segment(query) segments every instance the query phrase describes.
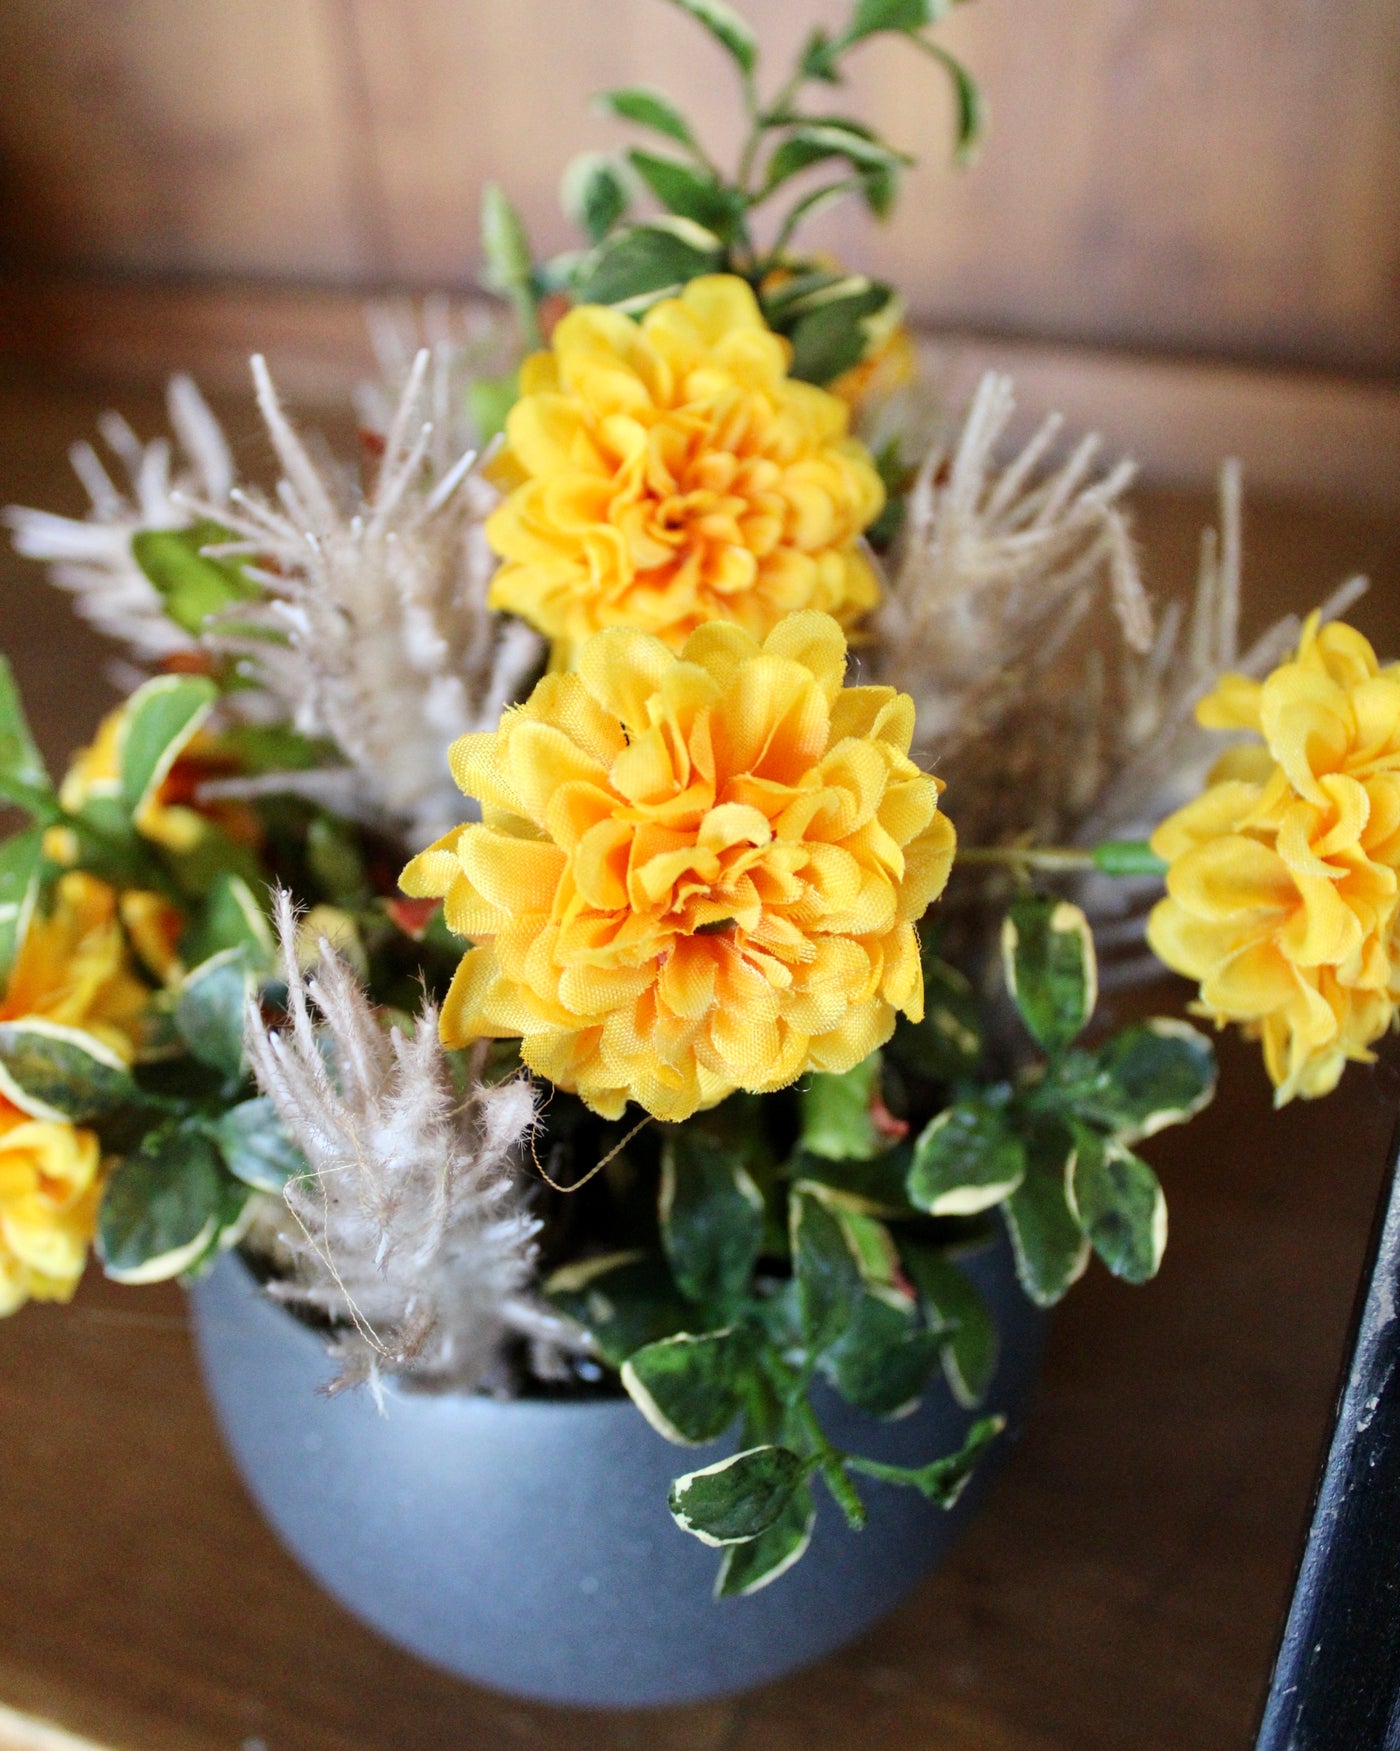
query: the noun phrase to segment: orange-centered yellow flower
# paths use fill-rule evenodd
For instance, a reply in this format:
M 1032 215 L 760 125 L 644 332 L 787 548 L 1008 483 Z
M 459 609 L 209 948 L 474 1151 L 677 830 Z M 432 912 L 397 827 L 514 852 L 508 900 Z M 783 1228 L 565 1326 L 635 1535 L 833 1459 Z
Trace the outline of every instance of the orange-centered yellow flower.
M 1205 727 L 1256 732 L 1262 739 L 1227 752 L 1203 795 L 1161 824 L 1151 845 L 1169 864 L 1167 896 L 1150 916 L 1149 941 L 1161 960 L 1201 984 L 1200 1009 L 1220 1022 L 1239 1021 L 1261 1043 L 1278 1102 L 1330 1092 L 1348 1060 L 1367 1061 L 1400 1001 L 1400 667 L 1381 668 L 1367 639 L 1342 623 L 1321 627 L 1311 617 L 1296 657 L 1260 683 L 1227 675 L 1196 714 Z
M 23 1092 L 12 1086 L 0 1099 L 0 1317 L 12 1312 L 29 1299 L 68 1300 L 77 1287 L 96 1224 L 103 1183 L 98 1138 L 87 1129 L 22 1109 Z M 86 873 L 70 872 L 59 879 L 51 911 L 30 921 L 0 1001 L 0 1023 L 36 1019 L 89 1033 L 124 1063 L 132 1061 L 142 1034 L 150 993 L 132 972 L 114 890 Z
M 554 667 L 569 667 L 583 638 L 611 624 L 640 628 L 678 650 L 690 633 L 712 619 L 734 621 L 761 639 L 788 611 L 821 608 L 848 625 L 877 601 L 878 585 L 858 538 L 883 508 L 884 490 L 867 451 L 848 435 L 849 408 L 837 396 L 787 376 L 790 344 L 767 329 L 751 289 L 737 276 L 701 277 L 636 321 L 612 309 L 585 305 L 566 316 L 554 331 L 552 349 L 526 361 L 498 476 L 515 487 L 485 527 L 489 541 L 504 562 L 494 579 L 490 603 L 530 621 L 555 643 Z
M 518 1037 L 528 1066 L 610 1118 L 633 1099 L 660 1119 L 680 1120 L 738 1090 L 773 1091 L 811 1069 L 841 1073 L 889 1039 L 898 1009 L 918 1019 L 924 998 L 915 922 L 946 884 L 955 832 L 938 809 L 939 783 L 907 758 L 915 720 L 912 700 L 888 687 L 843 687 L 846 640 L 832 617 L 809 611 L 786 618 L 760 643 L 731 623 L 702 626 L 677 655 L 652 636 L 621 628 L 598 633 L 581 648 L 577 673 L 548 675 L 494 733 L 463 736 L 451 750 L 457 783 L 483 804 L 483 821 L 456 829 L 409 864 L 402 885 L 413 896 L 445 895 L 448 926 L 476 943 L 461 964 L 442 1012 L 442 1038 L 454 1047 L 482 1037 Z

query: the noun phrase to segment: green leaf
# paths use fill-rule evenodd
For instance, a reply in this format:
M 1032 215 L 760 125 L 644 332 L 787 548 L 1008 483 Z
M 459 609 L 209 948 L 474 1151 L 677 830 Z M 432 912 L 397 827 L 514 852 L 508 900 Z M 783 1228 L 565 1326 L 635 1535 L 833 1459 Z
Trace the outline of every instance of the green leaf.
M 922 1078 L 949 1086 L 975 1073 L 982 1054 L 979 1007 L 972 986 L 963 974 L 934 957 L 924 958 L 924 1018 L 917 1024 L 901 1019 L 886 1050 L 897 1065 Z
M 1067 1046 L 1091 1019 L 1097 999 L 1097 973 L 1092 931 L 1082 910 L 1068 901 L 1030 898 L 1013 903 L 1002 926 L 1002 955 L 1007 986 L 1030 1033 L 1044 1049 L 1053 1054 Z
M 641 1347 L 686 1329 L 695 1319 L 695 1308 L 679 1295 L 662 1258 L 636 1251 L 592 1257 L 557 1271 L 545 1282 L 544 1291 L 551 1303 L 588 1330 L 605 1361 L 617 1368 Z
M 878 1051 L 844 1074 L 814 1073 L 801 1089 L 801 1126 L 800 1147 L 814 1155 L 834 1160 L 871 1160 L 887 1145 L 871 1117 L 871 1106 L 878 1090 L 881 1057 Z
M 123 711 L 119 736 L 120 788 L 123 806 L 134 817 L 148 797 L 158 789 L 179 756 L 209 714 L 218 693 L 213 681 L 200 677 L 162 676 L 144 684 L 132 694 Z
M 872 342 L 875 319 L 886 317 L 894 295 L 890 288 L 855 276 L 820 297 L 805 301 L 783 326 L 793 346 L 792 375 L 816 384 L 827 384 L 864 359 Z
M 270 926 L 248 883 L 239 876 L 225 872 L 216 878 L 203 903 L 203 911 L 182 947 L 187 963 L 197 965 L 228 949 L 242 949 L 247 966 L 256 971 L 271 967 L 274 951 Z
M 253 1189 L 280 1195 L 289 1180 L 310 1172 L 305 1159 L 283 1127 L 270 1100 L 260 1096 L 237 1104 L 219 1115 L 211 1128 L 226 1166 L 239 1181 Z
M 1094 1056 L 1098 1075 L 1092 1093 L 1078 1104 L 1079 1112 L 1111 1127 L 1120 1140 L 1133 1143 L 1169 1126 L 1183 1122 L 1207 1105 L 1214 1093 L 1216 1077 L 1214 1050 L 1210 1040 L 1189 1024 L 1174 1018 L 1154 1018 L 1125 1028 L 1103 1045 Z
M 674 4 L 694 18 L 722 45 L 746 75 L 752 74 L 757 60 L 757 41 L 747 21 L 723 0 L 671 0 Z
M 640 86 L 614 89 L 600 94 L 594 99 L 595 107 L 602 112 L 650 129 L 693 149 L 697 149 L 695 136 L 681 113 L 668 97 L 653 88 Z
M 808 1472 L 807 1462 L 786 1447 L 769 1445 L 752 1448 L 675 1480 L 669 1494 L 669 1508 L 680 1526 L 708 1545 L 719 1547 L 752 1540 L 774 1525 Z
M 948 0 L 857 0 L 850 23 L 842 35 L 845 40 L 853 42 L 880 32 L 915 33 L 938 21 L 946 10 Z
M 195 1059 L 230 1078 L 242 1077 L 244 1066 L 243 1032 L 245 1009 L 252 984 L 242 949 L 232 948 L 219 953 L 192 970 L 184 979 L 176 1003 L 174 1024 Z
M 790 1229 L 792 1260 L 804 1340 L 811 1353 L 819 1354 L 838 1338 L 850 1322 L 864 1292 L 862 1266 L 852 1238 L 851 1224 L 832 1210 L 813 1187 L 805 1184 L 795 1187 L 790 1202 Z
M 222 525 L 206 518 L 185 529 L 142 530 L 131 538 L 132 555 L 138 566 L 162 597 L 168 616 L 188 633 L 199 635 L 209 617 L 260 595 L 260 587 L 247 574 L 243 563 L 237 559 L 209 557 L 201 549 L 233 541 L 236 537 Z
M 668 1440 L 681 1445 L 701 1445 L 718 1437 L 734 1421 L 740 1410 L 739 1381 L 749 1353 L 747 1342 L 732 1329 L 702 1334 L 680 1333 L 636 1350 L 621 1367 L 622 1384 L 652 1427 Z
M 0 845 L 0 984 L 7 978 L 32 917 L 40 884 L 40 875 L 44 861 L 42 828 L 36 827 L 14 836 Z
M 532 252 L 523 222 L 517 210 L 499 185 L 491 183 L 483 190 L 481 210 L 481 239 L 484 263 L 483 281 L 489 289 L 506 295 L 517 294 L 530 285 L 533 271 Z
M 910 1216 L 916 1211 L 907 1196 L 906 1181 L 912 1157 L 912 1145 L 901 1143 L 868 1160 L 852 1159 L 835 1160 L 800 1152 L 792 1158 L 790 1174 L 793 1181 L 810 1181 L 838 1194 L 840 1204 L 851 1210 L 882 1217 Z
M 1150 1166 L 1118 1142 L 1104 1139 L 1086 1126 L 1076 1131 L 1076 1149 L 1068 1181 L 1071 1207 L 1085 1235 L 1108 1269 L 1116 1276 L 1136 1285 L 1148 1281 L 1159 1269 L 1167 1238 L 1167 1207 L 1159 1182 Z
M 0 655 L 0 775 L 24 788 L 42 793 L 51 792 L 51 781 L 28 724 L 18 687 L 8 660 Z
M 1002 1207 L 1022 1286 L 1036 1304 L 1047 1307 L 1057 1302 L 1086 1269 L 1091 1249 L 1067 1200 L 1066 1179 L 1074 1154 L 1074 1139 L 1058 1124 L 1043 1124 L 1032 1129 L 1027 1138 L 1028 1168 L 1025 1180 Z
M 1008 1128 L 1005 1113 L 987 1101 L 969 1101 L 946 1109 L 931 1121 L 916 1141 L 907 1186 L 910 1201 L 933 1216 L 971 1216 L 1001 1203 L 1019 1187 L 1026 1173 L 1025 1149 L 1019 1137 Z
M 466 387 L 466 399 L 477 442 L 483 448 L 504 431 L 511 410 L 519 398 L 519 373 L 513 371 L 502 376 L 473 378 Z
M 867 1292 L 857 1305 L 850 1323 L 822 1359 L 822 1371 L 846 1401 L 878 1417 L 897 1417 L 912 1410 L 922 1396 L 939 1361 L 940 1335 L 928 1328 L 912 1298 L 890 1287 Z
M 663 1148 L 659 1208 L 662 1242 L 677 1286 L 691 1301 L 727 1310 L 746 1294 L 763 1239 L 764 1207 L 762 1195 L 732 1149 L 698 1128 L 686 1127 L 669 1134 Z
M 969 1430 L 962 1447 L 956 1452 L 918 1468 L 891 1466 L 853 1456 L 848 1462 L 852 1468 L 882 1481 L 913 1487 L 945 1509 L 951 1509 L 961 1496 L 985 1453 L 1005 1428 L 1006 1419 L 1000 1415 L 977 1420 Z
M 965 166 L 975 161 L 986 126 L 985 104 L 978 86 L 965 66 L 939 44 L 918 39 L 921 47 L 944 67 L 953 84 L 955 103 L 954 161 Z
M 860 171 L 890 172 L 913 162 L 911 156 L 889 146 L 862 124 L 842 117 L 804 119 L 789 132 L 771 155 L 765 167 L 763 193 L 768 193 L 789 179 L 817 162 L 840 158 Z
M 576 156 L 566 168 L 561 187 L 561 202 L 565 212 L 585 233 L 592 244 L 599 244 L 624 216 L 629 204 L 627 188 L 611 155 L 592 152 Z
M 125 1064 L 105 1043 L 85 1031 L 34 1017 L 0 1024 L 0 1092 L 24 1111 L 39 1119 L 85 1123 L 139 1100 L 140 1093 Z
M 321 894 L 333 904 L 342 908 L 355 909 L 366 903 L 370 897 L 371 887 L 359 834 L 348 821 L 326 814 L 318 814 L 309 822 L 306 838 L 306 857 L 309 870 Z
M 735 1597 L 752 1595 L 778 1579 L 804 1555 L 810 1543 L 815 1521 L 815 1505 L 810 1487 L 804 1482 L 794 1490 L 772 1524 L 756 1537 L 743 1543 L 727 1545 L 722 1556 L 715 1592 L 717 1597 Z
M 951 1391 L 959 1405 L 970 1410 L 983 1400 L 995 1375 L 999 1345 L 995 1320 L 983 1296 L 971 1279 L 943 1251 L 925 1244 L 910 1242 L 901 1246 L 901 1257 L 910 1278 L 935 1323 L 941 1346 L 942 1365 Z
M 589 255 L 580 266 L 574 292 L 580 303 L 634 306 L 681 288 L 692 279 L 720 267 L 724 250 L 716 235 L 686 218 L 671 217 L 646 222 L 622 230 Z
M 625 154 L 633 169 L 664 207 L 672 213 L 694 221 L 722 237 L 728 234 L 741 210 L 733 193 L 722 186 L 712 173 L 695 168 L 676 159 L 633 148 Z
M 117 1165 L 104 1191 L 98 1222 L 97 1250 L 107 1275 L 117 1281 L 132 1284 L 160 1281 L 182 1274 L 203 1255 L 224 1224 L 228 1209 L 225 1197 L 225 1179 L 214 1144 L 196 1128 L 170 1125 L 148 1135 L 139 1148 Z

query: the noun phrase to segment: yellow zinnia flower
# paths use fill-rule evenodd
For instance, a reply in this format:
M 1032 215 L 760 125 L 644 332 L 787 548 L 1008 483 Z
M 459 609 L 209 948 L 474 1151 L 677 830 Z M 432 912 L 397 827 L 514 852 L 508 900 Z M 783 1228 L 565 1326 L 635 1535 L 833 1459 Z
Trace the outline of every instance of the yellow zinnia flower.
M 1201 797 L 1169 817 L 1154 834 L 1152 848 L 1169 863 L 1166 897 L 1150 915 L 1149 942 L 1162 961 L 1201 984 L 1199 1009 L 1219 1022 L 1238 1021 L 1261 1043 L 1278 1102 L 1330 1092 L 1348 1060 L 1367 1061 L 1400 1002 L 1400 667 L 1381 668 L 1367 639 L 1342 623 L 1320 627 L 1316 614 L 1307 623 L 1297 656 L 1261 682 L 1227 675 L 1197 710 L 1205 727 L 1254 732 L 1263 739 L 1228 751 Z
M 954 853 L 954 830 L 937 808 L 941 785 L 907 758 L 915 720 L 912 700 L 888 687 L 843 687 L 846 640 L 832 617 L 811 611 L 788 617 L 760 644 L 740 627 L 716 622 L 693 633 L 678 657 L 653 636 L 619 628 L 597 634 L 582 647 L 577 673 L 548 675 L 494 733 L 463 736 L 452 748 L 453 771 L 463 790 L 483 803 L 483 822 L 455 829 L 408 865 L 402 884 L 412 896 L 445 895 L 448 926 L 477 943 L 462 961 L 441 1014 L 443 1040 L 454 1047 L 482 1037 L 521 1037 L 524 1063 L 609 1118 L 620 1116 L 630 1097 L 659 1119 L 678 1121 L 738 1090 L 778 1090 L 808 1070 L 845 1072 L 889 1039 L 897 1011 L 922 1016 L 922 978 L 915 922 L 944 887 Z
M 693 630 L 711 620 L 734 621 L 760 639 L 790 610 L 821 608 L 848 625 L 878 601 L 877 579 L 858 541 L 883 508 L 884 489 L 867 451 L 848 435 L 849 409 L 836 395 L 787 377 L 790 344 L 767 329 L 752 290 L 738 277 L 717 275 L 692 280 L 681 296 L 657 303 L 639 323 L 613 309 L 585 305 L 566 316 L 555 330 L 551 349 L 526 361 L 497 477 L 515 488 L 486 524 L 487 539 L 504 561 L 492 584 L 491 605 L 524 617 L 555 642 L 554 667 L 568 667 L 585 636 L 610 624 L 637 627 L 677 650 Z
M 98 1139 L 92 1132 L 59 1122 L 34 1119 L 0 1099 L 0 1316 L 11 1314 L 28 1299 L 69 1301 L 79 1282 L 96 1225 L 102 1187 Z
M 35 1016 L 90 1033 L 129 1063 L 143 1036 L 150 992 L 132 971 L 116 893 L 109 885 L 83 872 L 72 871 L 58 878 L 52 911 L 31 921 L 12 967 L 0 1007 L 0 1022 Z

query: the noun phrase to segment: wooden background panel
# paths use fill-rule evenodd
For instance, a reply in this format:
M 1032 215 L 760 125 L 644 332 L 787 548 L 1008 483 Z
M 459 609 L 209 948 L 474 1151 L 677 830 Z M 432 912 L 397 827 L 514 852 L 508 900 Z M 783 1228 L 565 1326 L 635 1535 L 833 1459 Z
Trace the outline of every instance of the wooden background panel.
M 1231 0 L 982 0 L 951 15 L 943 35 L 980 73 L 994 116 L 981 166 L 969 177 L 947 173 L 948 95 L 933 65 L 892 43 L 874 43 L 857 59 L 852 100 L 924 160 L 895 223 L 876 229 L 856 213 L 825 220 L 824 241 L 901 282 L 923 321 L 990 332 L 1390 371 L 1400 367 L 1400 16 L 1392 0 Z M 509 182 L 544 249 L 570 241 L 554 192 L 569 153 L 621 137 L 586 108 L 594 89 L 643 77 L 682 94 L 713 142 L 732 138 L 735 104 L 722 57 L 676 11 L 651 0 L 139 0 L 6 0 L 0 11 L 0 248 L 18 265 L 462 285 L 474 270 L 476 197 L 487 178 Z M 814 22 L 840 19 L 841 0 L 747 0 L 776 65 Z

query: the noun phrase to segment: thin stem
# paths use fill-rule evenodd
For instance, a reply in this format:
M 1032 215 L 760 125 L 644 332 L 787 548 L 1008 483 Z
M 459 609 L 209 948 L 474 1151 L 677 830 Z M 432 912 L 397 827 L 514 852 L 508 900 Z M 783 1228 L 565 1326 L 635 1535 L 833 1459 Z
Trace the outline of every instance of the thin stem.
M 1092 870 L 1097 867 L 1092 852 L 1068 848 L 1006 846 L 958 848 L 955 861 L 964 864 L 1009 867 L 1019 869 L 1037 869 L 1056 872 Z

